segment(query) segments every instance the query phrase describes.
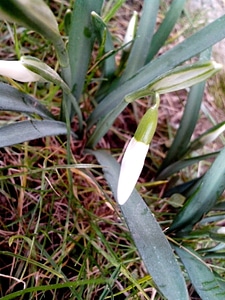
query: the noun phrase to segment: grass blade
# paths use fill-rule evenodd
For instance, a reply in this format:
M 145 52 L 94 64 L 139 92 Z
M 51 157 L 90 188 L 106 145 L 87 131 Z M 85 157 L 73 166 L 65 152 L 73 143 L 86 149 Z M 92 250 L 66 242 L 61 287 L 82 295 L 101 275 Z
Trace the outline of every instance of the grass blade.
M 67 134 L 67 128 L 65 123 L 57 121 L 47 120 L 40 121 L 38 120 L 25 120 L 27 121 L 16 122 L 0 128 L 0 147 L 4 147 L 24 142 L 30 140 L 32 140 L 48 136 L 58 135 L 62 135 Z
M 180 230 L 184 231 L 188 231 L 200 220 L 202 216 L 210 210 L 215 204 L 217 200 L 225 188 L 225 179 L 224 181 L 225 173 L 225 166 L 224 162 L 225 158 L 225 147 L 217 157 L 206 174 L 202 177 L 201 183 L 192 195 L 178 214 L 175 219 L 168 231 L 169 232 Z
M 135 243 L 138 250 L 147 268 L 159 290 L 166 298 L 171 300 L 176 299 L 180 299 L 184 300 L 188 298 L 185 282 L 179 267 L 168 242 L 159 225 L 143 200 L 136 191 L 134 191 L 125 205 L 120 206 Z M 96 157 L 99 162 L 103 167 L 105 176 L 114 194 L 116 194 L 118 177 L 119 175 L 119 165 L 113 157 L 104 151 L 91 151 Z
M 93 279 L 89 279 L 79 280 L 62 283 L 45 285 L 32 287 L 27 288 L 23 290 L 18 291 L 2 297 L 1 300 L 5 300 L 16 299 L 16 297 L 26 295 L 24 294 L 31 293 L 37 293 L 39 290 L 40 292 L 53 290 L 66 288 L 66 287 L 70 288 L 73 287 L 77 287 L 87 285 L 96 284 L 94 285 L 100 284 L 104 284 L 102 285 L 109 283 L 110 285 L 110 280 L 99 278 L 95 278 Z
M 208 268 L 206 264 L 202 261 L 200 256 L 197 253 L 190 250 L 186 250 L 178 247 L 174 247 L 176 252 L 180 258 L 186 269 L 188 273 L 190 279 L 197 292 L 202 300 L 221 300 L 225 299 L 225 290 L 221 283 L 219 279 L 219 275 L 214 273 L 211 269 Z

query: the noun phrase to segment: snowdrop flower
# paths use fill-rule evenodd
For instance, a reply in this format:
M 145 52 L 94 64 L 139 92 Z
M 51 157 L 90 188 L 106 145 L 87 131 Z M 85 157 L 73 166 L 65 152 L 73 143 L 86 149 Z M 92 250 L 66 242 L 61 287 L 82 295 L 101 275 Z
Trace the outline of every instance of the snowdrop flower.
M 34 57 L 28 56 L 22 56 L 19 61 L 10 61 L 0 60 L 0 75 L 8 77 L 21 82 L 34 82 L 38 81 L 47 82 L 51 82 L 59 86 L 68 94 L 70 93 L 70 89 L 56 71 L 40 60 Z
M 144 164 L 145 158 L 147 154 L 149 146 L 142 142 L 138 141 L 137 141 L 134 136 L 130 141 L 126 150 L 122 161 L 118 184 L 117 193 L 118 203 L 121 205 L 125 204 L 125 203 L 129 197 L 133 190 L 142 170 Z
M 125 101 L 132 102 L 137 99 L 143 97 L 156 93 L 161 94 L 172 92 L 179 90 L 184 89 L 201 82 L 207 79 L 222 69 L 222 65 L 213 61 L 208 61 L 206 62 L 199 62 L 192 64 L 177 67 L 163 75 L 159 77 L 155 80 L 147 85 L 131 94 L 129 94 L 125 97 Z
M 223 226 L 224 227 L 220 227 L 217 231 L 217 233 L 221 234 L 225 234 L 225 227 Z
M 145 114 L 141 120 L 135 133 L 133 138 L 130 141 L 125 152 L 124 156 L 122 160 L 117 189 L 117 200 L 120 205 L 124 205 L 130 196 L 133 190 L 142 170 L 144 163 L 149 147 L 151 141 L 155 132 L 157 125 L 158 116 L 159 96 L 160 95 L 156 94 L 156 104 L 149 109 Z
M 31 71 L 24 66 L 22 61 L 21 60 L 17 61 L 12 61 L 0 60 L 0 75 L 8 77 L 13 79 L 17 81 L 24 82 L 35 82 L 40 80 L 42 78 L 39 75 Z

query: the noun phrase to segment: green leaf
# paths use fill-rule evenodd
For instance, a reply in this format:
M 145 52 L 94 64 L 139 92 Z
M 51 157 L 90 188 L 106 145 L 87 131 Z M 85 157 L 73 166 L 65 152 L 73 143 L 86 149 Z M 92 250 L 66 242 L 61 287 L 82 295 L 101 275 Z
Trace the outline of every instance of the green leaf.
M 225 121 L 221 122 L 222 123 L 217 124 L 205 132 L 192 142 L 189 147 L 188 152 L 190 152 L 192 151 L 200 148 L 208 143 L 210 143 L 214 141 L 220 134 L 224 132 L 225 128 Z
M 151 61 L 154 56 L 158 51 L 165 43 L 177 21 L 183 9 L 186 0 L 173 0 L 171 4 L 169 10 L 166 15 L 162 23 L 159 28 L 154 35 L 152 39 L 152 41 L 148 55 L 146 62 L 147 63 Z
M 136 73 L 140 68 L 144 66 L 148 53 L 154 31 L 155 26 L 159 7 L 159 0 L 151 1 L 145 0 L 143 6 L 142 13 L 140 21 L 134 42 L 132 46 L 130 54 L 128 59 L 126 68 L 122 76 L 121 80 L 123 82 Z
M 200 183 L 195 191 L 192 195 L 187 201 L 184 206 L 181 210 L 177 215 L 174 221 L 168 231 L 169 232 L 181 230 L 185 232 L 190 230 L 202 217 L 206 213 L 213 207 L 218 199 L 225 188 L 225 179 L 224 181 L 225 173 L 225 166 L 224 162 L 225 158 L 225 148 L 224 147 L 213 163 L 210 168 L 202 178 Z
M 156 59 L 147 64 L 129 79 L 120 85 L 107 95 L 97 107 L 89 118 L 88 123 L 89 128 L 101 118 L 108 120 L 104 125 L 104 130 L 102 127 L 102 123 L 97 124 L 95 131 L 95 138 L 92 143 L 94 146 L 99 140 L 109 129 L 118 115 L 127 105 L 124 100 L 125 96 L 132 93 L 153 81 L 153 80 L 194 56 L 202 52 L 225 37 L 225 27 L 221 26 L 225 21 L 225 16 L 222 17 L 213 22 L 170 50 Z
M 14 123 L 4 126 L 0 128 L 0 148 L 20 143 L 27 141 L 36 139 L 48 136 L 59 135 L 63 135 L 67 134 L 67 128 L 65 123 L 57 121 L 49 120 L 45 120 L 41 121 L 37 120 L 28 120 Z
M 159 290 L 164 296 L 165 298 L 170 300 L 179 299 L 184 300 L 188 298 L 185 282 L 179 267 L 168 242 L 159 225 L 143 200 L 135 190 L 134 190 L 127 202 L 124 205 L 120 206 L 121 209 L 134 241 L 148 271 L 152 277 Z M 119 173 L 120 168 L 119 165 L 113 157 L 104 151 L 88 151 L 97 157 L 96 158 L 103 167 L 105 177 L 109 184 L 112 190 L 114 195 L 116 195 Z
M 0 18 L 11 22 L 15 22 L 26 27 L 35 31 L 42 35 L 53 43 L 56 49 L 61 65 L 66 66 L 68 65 L 68 59 L 65 46 L 58 29 L 58 25 L 56 19 L 48 6 L 44 1 L 40 0 L 30 1 L 32 0 L 0 0 Z
M 74 95 L 78 102 L 80 100 L 81 92 L 82 94 L 85 79 L 90 59 L 94 41 L 96 36 L 95 33 L 95 29 L 92 23 L 91 12 L 94 11 L 99 15 L 102 6 L 103 0 L 94 0 L 96 1 L 88 0 L 85 1 L 81 0 L 77 0 L 74 2 L 74 6 L 69 33 L 68 51 L 71 70 L 71 81 L 69 84 Z M 73 116 L 73 110 L 71 110 L 70 115 Z
M 103 46 L 104 50 L 103 54 L 101 55 L 107 54 L 107 57 L 104 59 L 103 64 L 103 74 L 104 78 L 108 78 L 108 79 L 114 75 L 116 69 L 115 58 L 115 54 L 111 54 L 115 52 L 115 51 L 111 35 L 108 29 L 106 24 L 104 23 L 102 19 L 96 12 L 91 12 L 93 24 L 95 27 L 96 34 L 99 40 L 99 44 Z
M 104 11 L 103 12 L 103 19 L 105 23 L 108 23 L 110 19 L 114 17 L 116 13 L 122 6 L 126 0 L 112 0 L 105 2 L 105 3 L 103 7 Z
M 0 91 L 1 95 L 0 102 L 0 110 L 10 111 L 21 112 L 26 113 L 31 115 L 33 114 L 37 114 L 43 118 L 48 119 L 54 119 L 54 116 L 47 110 L 45 106 L 41 104 L 38 100 L 33 97 L 18 90 L 9 85 L 4 83 L 0 83 Z
M 194 157 L 187 159 L 176 161 L 176 162 L 169 165 L 169 166 L 162 170 L 162 172 L 157 176 L 157 180 L 163 180 L 174 174 L 182 169 L 192 165 L 196 163 L 199 163 L 200 161 L 215 157 L 216 156 L 221 152 L 218 151 L 216 152 L 210 153 L 203 155 Z
M 174 246 L 176 252 L 180 258 L 186 269 L 188 273 L 190 279 L 197 292 L 202 300 L 225 300 L 225 291 L 224 287 L 221 283 L 222 278 L 220 278 L 218 274 L 214 273 L 206 264 L 197 253 L 192 250 L 179 248 Z

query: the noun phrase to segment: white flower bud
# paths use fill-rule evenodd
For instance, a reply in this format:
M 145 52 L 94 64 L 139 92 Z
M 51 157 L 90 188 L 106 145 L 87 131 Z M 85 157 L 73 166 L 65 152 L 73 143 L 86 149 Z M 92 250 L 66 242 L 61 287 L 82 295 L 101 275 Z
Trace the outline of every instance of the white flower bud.
M 29 70 L 23 65 L 22 61 L 12 61 L 0 60 L 0 75 L 8 77 L 21 82 L 35 82 L 40 80 L 42 78 L 39 75 Z
M 128 52 L 129 52 L 131 48 L 131 44 L 135 36 L 136 32 L 137 25 L 138 13 L 135 11 L 134 11 L 129 23 L 128 26 L 124 39 L 123 45 L 127 45 L 123 48 L 123 51 Z
M 139 177 L 143 167 L 146 155 L 148 151 L 149 145 L 142 142 L 138 141 L 133 137 L 130 141 L 125 152 L 123 157 L 119 176 L 117 192 L 117 199 L 119 204 L 121 205 L 125 204 L 132 192 Z

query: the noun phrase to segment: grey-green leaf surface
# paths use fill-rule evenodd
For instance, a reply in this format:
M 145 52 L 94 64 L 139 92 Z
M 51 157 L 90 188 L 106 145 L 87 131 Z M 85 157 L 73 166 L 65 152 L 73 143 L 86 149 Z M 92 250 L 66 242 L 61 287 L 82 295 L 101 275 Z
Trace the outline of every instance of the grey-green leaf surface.
M 131 52 L 128 59 L 126 68 L 122 76 L 121 81 L 124 81 L 130 77 L 137 72 L 140 68 L 144 66 L 148 53 L 154 31 L 155 26 L 159 7 L 159 0 L 151 1 L 145 0 L 143 4 L 142 14 L 134 42 L 131 49 Z
M 139 194 L 134 190 L 128 201 L 124 205 L 120 206 L 121 209 L 134 241 L 148 271 L 152 277 L 159 290 L 164 296 L 166 299 L 171 300 L 178 299 L 187 300 L 188 296 L 185 282 L 180 269 L 169 244 L 159 225 L 151 212 Z M 90 153 L 94 154 L 103 168 L 105 177 L 112 190 L 113 194 L 116 194 L 117 187 L 120 167 L 116 160 L 111 155 L 104 151 L 98 150 L 100 151 L 90 151 Z
M 173 0 L 171 4 L 169 10 L 166 15 L 165 18 L 159 28 L 154 35 L 152 39 L 152 43 L 151 44 L 146 62 L 147 63 L 151 60 L 161 47 L 165 44 L 166 40 L 171 32 L 177 21 L 183 9 L 186 0 Z
M 116 52 L 115 51 L 111 35 L 107 27 L 107 26 L 99 15 L 94 12 L 92 12 L 92 18 L 93 24 L 95 27 L 97 37 L 99 40 L 99 44 L 103 46 L 104 49 L 104 53 L 108 54 L 112 53 Z M 109 78 L 114 75 L 114 74 L 116 70 L 115 58 L 115 54 L 110 54 L 112 55 L 108 55 L 108 57 L 104 59 L 103 66 L 103 74 L 104 78 Z
M 9 124 L 0 128 L 0 148 L 20 143 L 27 141 L 49 136 L 59 135 L 63 135 L 67 134 L 67 128 L 65 123 L 57 121 L 49 120 L 41 120 L 43 121 L 35 120 L 28 120 Z
M 216 152 L 210 153 L 203 155 L 194 157 L 187 159 L 177 161 L 174 163 L 170 164 L 167 168 L 163 169 L 161 173 L 157 176 L 157 180 L 163 180 L 174 174 L 179 171 L 183 169 L 196 163 L 199 163 L 200 161 L 215 157 L 216 156 L 221 152 L 217 151 Z
M 217 274 L 215 275 L 211 269 L 202 261 L 200 256 L 195 252 L 191 250 L 185 250 L 178 247 L 174 247 L 176 252 L 180 258 L 186 269 L 188 273 L 190 279 L 197 292 L 202 300 L 225 300 L 225 291 L 224 287 L 219 279 L 219 275 Z
M 139 89 L 140 89 L 148 84 L 158 77 L 184 62 L 185 61 L 207 49 L 214 44 L 221 40 L 225 37 L 225 15 L 211 23 L 187 39 L 156 59 L 147 64 L 129 79 L 117 87 L 102 100 L 101 105 L 98 105 L 88 120 L 88 124 L 89 128 L 100 119 L 106 116 L 110 113 L 111 120 L 105 126 L 103 132 L 101 124 L 96 126 L 96 137 L 93 144 L 96 144 L 101 137 L 107 132 L 120 112 L 128 105 L 123 100 L 126 95 L 130 94 Z
M 94 11 L 100 15 L 103 0 L 94 0 L 96 1 L 88 0 L 85 1 L 81 0 L 76 0 L 74 4 L 74 10 L 73 10 L 69 34 L 68 52 L 69 56 L 71 71 L 71 82 L 67 84 L 69 84 L 77 101 L 79 101 L 82 92 L 87 71 L 91 55 L 93 44 L 95 37 L 95 31 L 94 27 L 92 23 L 91 12 Z
M 201 219 L 203 215 L 209 211 L 215 204 L 218 199 L 225 188 L 225 163 L 224 165 L 225 157 L 225 147 L 223 149 L 212 164 L 209 169 L 203 177 L 200 184 L 192 195 L 187 201 L 184 206 L 181 210 L 177 215 L 168 232 L 181 230 L 184 231 L 190 231 L 193 226 Z
M 54 119 L 54 116 L 47 110 L 45 106 L 41 104 L 38 100 L 31 96 L 20 91 L 9 85 L 4 83 L 0 83 L 0 95 L 1 93 L 0 102 L 0 110 L 20 112 L 30 114 L 37 114 L 43 118 L 48 119 Z

